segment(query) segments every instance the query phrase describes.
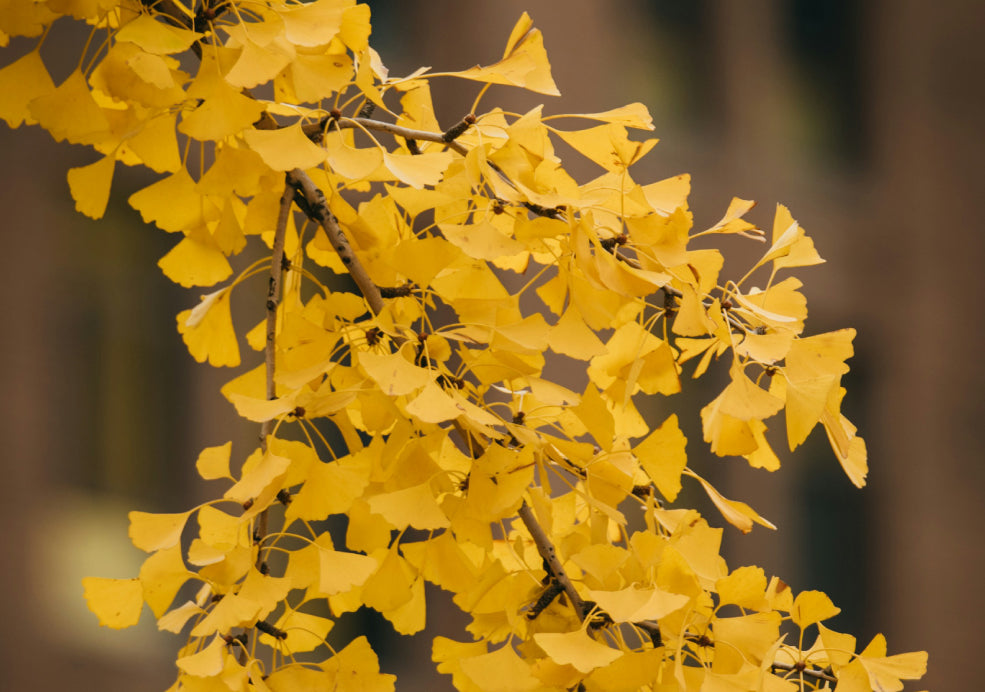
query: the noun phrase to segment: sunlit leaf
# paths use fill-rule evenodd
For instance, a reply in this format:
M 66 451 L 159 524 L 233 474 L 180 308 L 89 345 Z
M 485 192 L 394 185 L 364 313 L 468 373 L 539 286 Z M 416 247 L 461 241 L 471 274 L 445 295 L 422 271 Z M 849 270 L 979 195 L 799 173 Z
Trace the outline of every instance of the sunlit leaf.
M 4 93 L 4 98 L 0 100 L 0 117 L 12 128 L 17 128 L 24 122 L 32 125 L 35 121 L 30 112 L 29 104 L 35 99 L 55 92 L 55 86 L 42 60 L 38 51 L 33 51 L 0 69 L 0 93 Z
M 134 43 L 149 53 L 156 54 L 169 54 L 181 52 L 188 49 L 194 42 L 204 37 L 204 34 L 175 26 L 165 21 L 157 21 L 151 14 L 142 14 L 129 22 L 117 32 L 115 37 L 117 41 Z
M 143 589 L 139 579 L 111 579 L 92 577 L 87 577 L 82 580 L 88 607 L 100 619 L 100 625 L 116 629 L 123 629 L 137 624 L 143 604 Z
M 182 532 L 191 512 L 158 514 L 135 511 L 130 511 L 129 516 L 129 537 L 136 547 L 147 552 L 153 552 L 172 547 L 178 543 Z
M 73 168 L 68 171 L 68 183 L 72 196 L 76 203 L 76 210 L 90 218 L 97 219 L 103 216 L 108 202 L 115 164 L 115 159 L 111 156 L 106 156 L 95 162 L 83 167 Z
M 539 633 L 534 635 L 534 640 L 556 663 L 572 665 L 584 674 L 590 672 L 596 668 L 609 664 L 622 656 L 622 652 L 612 648 L 592 638 L 583 630 L 576 630 L 568 633 Z
M 299 124 L 288 127 L 271 130 L 247 130 L 244 134 L 244 138 L 250 148 L 257 152 L 273 170 L 286 171 L 296 168 L 306 169 L 317 165 L 325 161 L 325 152 L 304 135 Z

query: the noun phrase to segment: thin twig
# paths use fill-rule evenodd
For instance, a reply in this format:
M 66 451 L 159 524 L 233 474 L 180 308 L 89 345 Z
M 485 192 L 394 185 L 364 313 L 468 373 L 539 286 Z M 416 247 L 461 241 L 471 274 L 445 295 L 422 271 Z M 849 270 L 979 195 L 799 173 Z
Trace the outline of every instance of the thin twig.
M 340 227 L 336 218 L 329 208 L 323 192 L 318 188 L 307 174 L 302 169 L 294 169 L 288 175 L 289 185 L 301 193 L 305 202 L 305 213 L 325 230 L 333 247 L 375 315 L 380 313 L 384 304 L 380 289 L 373 281 L 350 245 L 348 238 Z
M 266 334 L 265 353 L 266 395 L 268 400 L 276 399 L 275 370 L 277 309 L 281 299 L 283 278 L 283 263 L 286 232 L 294 195 L 294 189 L 288 178 L 281 200 L 278 217 L 273 240 L 268 291 L 266 302 Z M 261 542 L 268 532 L 268 511 L 265 509 L 258 514 L 255 536 Z M 270 419 L 262 423 L 260 433 L 260 446 L 263 451 L 267 452 L 267 438 L 272 432 L 274 421 Z M 263 551 L 258 549 L 256 565 L 259 570 L 263 562 Z
M 563 588 L 581 621 L 587 616 L 584 603 L 564 569 L 557 555 L 555 547 L 535 516 L 531 507 L 524 501 L 518 511 L 518 515 L 531 535 L 541 556 L 553 577 Z
M 798 665 L 775 662 L 770 667 L 788 672 L 796 672 L 803 675 L 830 682 L 838 682 L 837 677 L 823 670 L 808 668 L 799 669 Z

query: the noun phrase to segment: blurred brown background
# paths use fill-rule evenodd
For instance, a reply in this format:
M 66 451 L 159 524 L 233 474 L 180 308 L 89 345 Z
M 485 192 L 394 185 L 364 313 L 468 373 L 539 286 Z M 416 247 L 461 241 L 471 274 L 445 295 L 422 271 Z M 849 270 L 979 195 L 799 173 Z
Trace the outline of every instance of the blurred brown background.
M 778 532 L 726 533 L 730 566 L 758 563 L 799 589 L 825 589 L 844 610 L 832 626 L 858 634 L 863 646 L 877 631 L 887 634 L 891 652 L 928 649 L 931 673 L 919 688 L 974 690 L 984 638 L 977 618 L 985 611 L 983 527 L 985 371 L 980 264 L 985 260 L 985 93 L 983 87 L 985 3 L 975 2 L 757 0 L 724 2 L 545 0 L 478 2 L 372 2 L 376 46 L 395 75 L 425 64 L 444 71 L 497 60 L 515 19 L 527 9 L 542 30 L 562 98 L 520 96 L 498 88 L 483 101 L 519 109 L 543 102 L 550 112 L 594 112 L 641 100 L 650 108 L 661 142 L 636 171 L 643 183 L 687 171 L 693 175 L 692 205 L 699 229 L 717 221 L 733 195 L 761 202 L 750 218 L 768 227 L 776 202 L 787 203 L 829 263 L 800 272 L 810 301 L 812 332 L 850 325 L 859 329 L 845 409 L 869 442 L 870 486 L 858 492 L 844 479 L 820 432 L 774 476 L 701 455 L 700 434 L 690 434 L 693 463 L 782 527 Z M 197 292 L 174 288 L 154 265 L 177 239 L 143 226 L 125 198 L 153 177 L 118 167 L 108 218 L 96 224 L 73 212 L 64 170 L 93 160 L 85 149 L 54 145 L 41 131 L 0 129 L 0 221 L 4 246 L 2 370 L 3 423 L 0 601 L 0 689 L 49 691 L 75 684 L 96 690 L 163 690 L 173 679 L 174 636 L 157 633 L 148 616 L 135 631 L 101 631 L 82 600 L 82 576 L 135 576 L 141 556 L 126 540 L 127 510 L 180 511 L 210 490 L 193 478 L 193 462 L 200 447 L 246 437 L 216 389 L 228 376 L 192 362 L 174 329 L 173 314 L 197 301 Z M 397 689 L 431 689 L 427 641 L 415 645 L 381 633 L 387 671 L 422 666 L 422 677 L 404 677 Z M 461 118 L 476 93 L 470 84 L 445 82 L 434 88 L 445 126 Z M 75 59 L 51 62 L 57 78 L 67 76 Z M 20 54 L 17 43 L 0 53 L 3 64 Z M 731 262 L 732 276 L 744 273 L 743 262 Z

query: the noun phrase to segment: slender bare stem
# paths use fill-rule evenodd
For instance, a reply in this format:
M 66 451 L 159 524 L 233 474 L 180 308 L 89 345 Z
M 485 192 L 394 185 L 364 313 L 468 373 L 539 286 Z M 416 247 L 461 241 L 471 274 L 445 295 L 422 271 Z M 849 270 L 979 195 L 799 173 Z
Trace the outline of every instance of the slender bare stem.
M 290 185 L 301 193 L 306 204 L 306 213 L 325 230 L 333 247 L 375 315 L 382 310 L 384 303 L 379 288 L 372 280 L 352 248 L 346 235 L 339 225 L 336 218 L 329 209 L 323 192 L 317 188 L 309 176 L 302 169 L 294 169 L 288 175 Z
M 533 539 L 540 555 L 553 578 L 562 586 L 580 619 L 584 620 L 587 614 L 584 603 L 564 569 L 557 555 L 557 551 L 544 529 L 539 523 L 531 507 L 524 501 L 518 511 L 518 515 Z
M 273 241 L 266 307 L 266 332 L 265 355 L 266 394 L 268 400 L 276 398 L 275 371 L 277 309 L 281 299 L 283 279 L 284 250 L 286 231 L 294 196 L 294 188 L 288 179 L 280 203 L 279 213 Z M 258 516 L 255 531 L 255 537 L 258 543 L 262 541 L 268 530 L 268 510 L 264 509 Z M 273 419 L 262 422 L 260 436 L 261 449 L 266 453 L 267 447 L 267 439 L 273 428 Z M 257 564 L 258 570 L 263 562 L 263 551 L 258 549 Z
M 803 675 L 830 682 L 838 682 L 837 678 L 833 675 L 826 671 L 810 668 L 798 669 L 797 665 L 775 662 L 771 664 L 774 669 L 786 671 L 795 671 Z

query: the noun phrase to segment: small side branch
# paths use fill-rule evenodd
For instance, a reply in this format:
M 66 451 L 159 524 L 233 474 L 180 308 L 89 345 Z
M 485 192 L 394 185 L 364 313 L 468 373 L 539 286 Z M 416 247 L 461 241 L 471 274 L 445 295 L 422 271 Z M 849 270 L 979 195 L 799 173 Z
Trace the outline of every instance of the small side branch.
M 582 621 L 586 616 L 585 604 L 565 571 L 557 555 L 555 547 L 543 528 L 537 520 L 531 507 L 524 501 L 518 511 L 518 515 L 531 535 L 537 547 L 539 553 L 548 569 L 553 580 L 560 584 Z
M 330 211 L 323 192 L 317 188 L 311 178 L 302 169 L 294 169 L 288 174 L 288 178 L 292 200 L 294 188 L 300 192 L 304 201 L 301 207 L 309 217 L 323 228 L 328 236 L 332 246 L 349 272 L 374 314 L 378 314 L 382 310 L 384 303 L 380 290 L 370 277 L 367 271 L 353 251 L 348 238 L 340 227 L 336 218 Z
M 278 217 L 274 235 L 266 304 L 266 335 L 265 348 L 266 394 L 268 400 L 276 399 L 276 389 L 274 380 L 275 370 L 277 309 L 281 299 L 284 267 L 284 251 L 286 231 L 294 196 L 294 189 L 289 179 L 281 198 Z M 273 422 L 268 420 L 261 425 L 261 446 L 266 450 L 266 438 L 272 430 Z
M 281 200 L 277 223 L 274 236 L 266 302 L 266 331 L 265 354 L 266 395 L 268 400 L 276 399 L 275 370 L 277 309 L 281 299 L 284 267 L 284 251 L 286 232 L 294 196 L 294 189 L 288 178 Z M 257 544 L 261 543 L 268 531 L 268 511 L 265 509 L 259 513 L 254 531 L 254 539 Z M 262 422 L 260 433 L 260 445 L 263 452 L 267 451 L 267 439 L 273 429 L 273 419 Z M 257 568 L 262 570 L 264 565 L 263 551 L 258 549 L 256 564 Z
M 809 677 L 830 682 L 837 683 L 839 680 L 835 677 L 830 669 L 822 670 L 817 669 L 795 664 L 789 664 L 774 662 L 771 666 L 773 669 L 788 672 L 794 672 Z

